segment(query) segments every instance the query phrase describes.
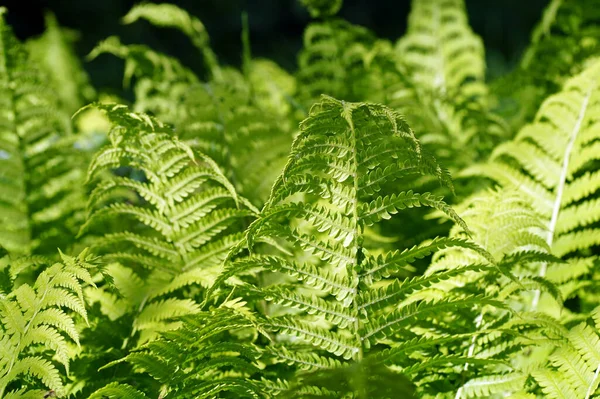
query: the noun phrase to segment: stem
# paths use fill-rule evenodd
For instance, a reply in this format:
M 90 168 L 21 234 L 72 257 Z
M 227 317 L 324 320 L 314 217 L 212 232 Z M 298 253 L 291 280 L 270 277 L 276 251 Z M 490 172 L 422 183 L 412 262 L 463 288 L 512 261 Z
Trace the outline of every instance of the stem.
M 353 262 L 348 269 L 348 274 L 357 274 L 359 265 L 359 256 L 361 253 L 361 248 L 359 244 L 360 226 L 359 227 L 358 204 L 358 167 L 357 144 L 356 133 L 352 118 L 352 114 L 353 108 L 342 101 L 343 109 L 343 116 L 348 124 L 351 134 L 351 141 L 353 170 L 353 183 L 354 195 L 352 203 L 352 213 L 354 230 L 353 235 L 353 241 L 355 244 L 355 252 Z M 354 357 L 355 362 L 363 360 L 363 340 L 360 334 L 360 327 L 359 308 L 356 299 L 358 286 L 354 290 L 352 304 L 355 318 L 354 325 L 354 332 L 359 350 Z
M 589 399 L 594 391 L 594 386 L 597 380 L 600 373 L 600 364 L 599 364 L 596 370 L 593 378 L 589 386 L 588 387 L 586 394 L 585 399 Z
M 576 122 L 571 133 L 569 140 L 565 149 L 561 171 L 556 191 L 556 195 L 547 234 L 546 241 L 549 247 L 552 248 L 555 231 L 558 218 L 562 203 L 563 194 L 566 182 L 571 154 L 577 137 L 580 131 L 590 99 L 592 90 L 591 84 L 585 96 Z M 536 290 L 531 304 L 532 310 L 536 310 L 541 296 L 541 290 Z M 547 270 L 547 263 L 545 262 L 540 265 L 539 277 L 545 277 Z

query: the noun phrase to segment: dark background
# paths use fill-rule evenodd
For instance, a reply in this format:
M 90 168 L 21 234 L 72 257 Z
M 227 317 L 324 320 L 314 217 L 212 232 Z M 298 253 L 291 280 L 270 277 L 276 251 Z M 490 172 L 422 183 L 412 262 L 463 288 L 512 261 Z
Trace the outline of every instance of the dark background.
M 124 43 L 143 43 L 180 59 L 182 63 L 196 70 L 200 69 L 202 64 L 199 54 L 184 35 L 174 30 L 155 28 L 141 21 L 131 25 L 122 25 L 119 20 L 135 4 L 136 0 L 0 0 L 0 4 L 9 7 L 8 21 L 21 40 L 40 34 L 44 28 L 44 10 L 50 10 L 55 14 L 60 24 L 81 33 L 75 49 L 82 58 L 89 53 L 97 42 L 111 35 L 119 35 Z M 245 10 L 249 15 L 252 52 L 254 56 L 266 57 L 274 60 L 288 70 L 294 71 L 296 63 L 296 55 L 302 44 L 302 32 L 310 20 L 308 13 L 296 0 L 173 0 L 165 1 L 177 4 L 202 20 L 210 34 L 212 46 L 222 64 L 239 65 L 241 61 L 241 13 Z M 514 66 L 529 40 L 532 29 L 540 18 L 548 0 L 466 0 L 471 27 L 484 39 L 488 61 L 488 75 L 492 77 L 500 75 Z M 372 30 L 380 37 L 396 40 L 405 32 L 410 0 L 344 0 L 344 5 L 339 15 L 350 22 L 364 26 Z M 123 69 L 122 62 L 108 55 L 104 55 L 95 60 L 84 64 L 97 88 L 117 88 L 121 86 Z

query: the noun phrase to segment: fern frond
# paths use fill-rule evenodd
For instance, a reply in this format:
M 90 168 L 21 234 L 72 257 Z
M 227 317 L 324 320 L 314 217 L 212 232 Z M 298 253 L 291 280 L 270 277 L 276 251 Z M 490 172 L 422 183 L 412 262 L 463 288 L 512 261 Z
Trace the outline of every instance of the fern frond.
M 598 54 L 600 33 L 597 27 L 600 17 L 597 12 L 597 0 L 585 0 L 574 2 L 553 0 L 548 2 L 541 19 L 533 31 L 529 45 L 520 61 L 520 65 L 511 73 L 496 80 L 491 88 L 501 104 L 509 105 L 499 110 L 517 131 L 532 119 L 542 103 L 548 96 L 559 92 L 566 81 L 575 74 L 581 73 Z
M 305 29 L 303 37 L 303 48 L 298 57 L 298 69 L 297 76 L 300 101 L 310 107 L 322 93 L 348 101 L 383 101 L 385 97 L 385 90 L 390 79 L 396 82 L 393 50 L 391 43 L 376 38 L 371 32 L 364 28 L 339 19 L 329 19 L 322 22 L 313 22 Z M 334 6 L 334 2 L 328 2 L 327 6 Z
M 483 43 L 473 32 L 468 24 L 465 4 L 463 0 L 426 1 L 414 0 L 409 15 L 407 33 L 395 44 L 399 78 L 388 87 L 388 104 L 408 116 L 409 121 L 425 147 L 430 149 L 438 158 L 458 167 L 466 165 L 490 151 L 497 142 L 507 135 L 505 123 L 488 110 L 487 91 L 485 80 L 485 61 Z M 455 165 L 459 157 L 465 164 Z
M 530 309 L 531 292 L 549 292 L 562 305 L 561 293 L 554 284 L 535 275 L 536 268 L 545 263 L 560 263 L 561 260 L 549 254 L 550 248 L 546 240 L 546 231 L 543 221 L 518 190 L 490 191 L 476 194 L 457 207 L 457 211 L 469 226 L 472 232 L 472 240 L 489 254 L 488 258 L 468 247 L 455 247 L 442 250 L 434 255 L 434 259 L 426 274 L 432 277 L 463 269 L 467 271 L 432 286 L 432 290 L 461 289 L 469 293 L 477 286 L 503 303 L 518 311 Z M 530 345 L 529 339 L 540 333 L 550 335 L 551 331 L 562 334 L 561 328 L 555 328 L 556 322 L 550 318 L 547 323 L 543 317 L 531 318 L 522 313 L 506 313 L 501 306 L 481 308 L 481 313 L 475 319 L 471 330 L 475 333 L 466 352 L 481 359 L 497 359 L 514 358 L 520 356 L 519 350 Z M 513 369 L 493 365 L 479 374 L 473 373 L 471 378 L 457 390 L 455 398 L 472 397 L 517 391 L 523 388 L 527 375 L 527 370 Z M 451 232 L 451 236 L 458 237 L 465 236 L 462 227 L 457 225 Z M 471 363 L 466 363 L 463 376 L 470 372 Z M 477 265 L 488 265 L 484 269 Z
M 301 123 L 301 132 L 296 138 L 286 167 L 273 186 L 270 198 L 258 218 L 246 230 L 246 243 L 251 255 L 230 260 L 225 272 L 215 283 L 216 288 L 229 281 L 252 302 L 264 300 L 256 305 L 265 316 L 259 322 L 285 345 L 269 347 L 267 353 L 295 368 L 312 370 L 330 368 L 332 359 L 342 358 L 345 365 L 359 363 L 371 351 L 375 352 L 380 348 L 390 348 L 389 360 L 400 355 L 391 353 L 396 346 L 426 330 L 435 339 L 465 327 L 460 314 L 470 314 L 481 306 L 504 306 L 484 296 L 465 295 L 436 298 L 428 289 L 435 284 L 469 272 L 480 272 L 493 268 L 491 256 L 479 246 L 463 239 L 441 239 L 402 251 L 370 253 L 365 246 L 365 227 L 378 224 L 405 209 L 420 206 L 438 209 L 467 230 L 461 218 L 437 196 L 412 190 L 388 195 L 373 182 L 382 187 L 407 175 L 429 174 L 446 184 L 448 176 L 431 157 L 421 151 L 421 146 L 404 120 L 395 112 L 381 105 L 346 102 L 323 96 L 321 102 L 314 105 L 308 118 Z M 424 276 L 401 280 L 414 261 L 446 247 L 467 247 L 490 261 L 435 276 Z M 245 274 L 258 272 L 262 281 L 281 281 L 280 285 L 260 284 L 251 286 L 230 280 L 232 276 Z M 269 252 L 284 252 L 280 255 L 261 255 L 264 243 L 278 243 Z M 413 376 L 430 374 L 437 364 L 414 370 Z M 466 342 L 464 338 L 448 342 L 454 351 Z M 373 148 L 386 148 L 386 156 L 378 157 Z M 450 359 L 442 356 L 441 363 L 454 364 Z M 431 339 L 424 344 L 434 346 L 436 341 Z M 344 193 L 341 200 L 337 193 Z
M 123 45 L 117 36 L 111 36 L 96 45 L 87 58 L 92 60 L 103 54 L 110 54 L 126 61 L 123 80 L 124 87 L 129 87 L 133 78 L 137 79 L 133 89 L 137 98 L 133 109 L 138 112 L 151 112 L 160 119 L 166 122 L 174 121 L 181 116 L 177 105 L 181 104 L 181 97 L 189 90 L 190 86 L 199 83 L 198 77 L 176 59 L 157 52 L 144 45 Z
M 92 393 L 89 397 L 91 399 L 115 398 L 124 399 L 145 399 L 148 397 L 146 395 L 131 386 L 126 384 L 122 384 L 115 382 L 103 387 Z
M 76 258 L 61 254 L 62 262 L 47 267 L 38 276 L 33 287 L 27 284 L 15 285 L 8 294 L 0 296 L 0 355 L 0 397 L 27 397 L 24 392 L 44 386 L 56 392 L 60 397 L 64 392 L 64 381 L 55 363 L 60 363 L 69 373 L 69 361 L 72 356 L 68 340 L 79 346 L 79 334 L 73 318 L 77 315 L 87 322 L 87 313 L 81 285 L 94 285 L 90 274 L 91 260 L 84 251 Z M 35 379 L 24 378 L 28 375 Z M 11 277 L 16 280 L 16 274 Z
M 137 374 L 146 373 L 162 385 L 160 395 L 167 395 L 179 398 L 199 397 L 204 398 L 214 397 L 220 392 L 229 392 L 237 397 L 263 398 L 259 383 L 249 377 L 259 371 L 254 363 L 259 354 L 251 345 L 240 342 L 229 342 L 223 338 L 228 334 L 252 327 L 252 322 L 245 318 L 243 314 L 236 310 L 225 306 L 212 311 L 183 317 L 181 327 L 176 330 L 163 333 L 159 338 L 133 351 L 124 358 L 104 367 L 115 367 L 116 363 L 127 362 L 134 366 Z M 116 387 L 113 383 L 97 391 L 98 396 L 117 388 L 116 394 L 137 394 L 128 385 Z
M 484 97 L 486 93 L 486 88 L 484 84 L 485 71 L 484 50 L 482 40 L 472 32 L 468 24 L 464 2 L 462 0 L 424 1 L 413 1 L 408 23 L 407 35 L 398 41 L 396 50 L 399 54 L 402 61 L 409 69 L 415 83 L 424 89 L 454 95 L 458 94 L 464 98 L 473 97 Z
M 81 107 L 92 100 L 95 96 L 95 90 L 91 85 L 88 77 L 74 51 L 73 46 L 78 37 L 76 32 L 68 30 L 59 25 L 54 14 L 48 12 L 45 16 L 46 31 L 40 37 L 28 40 L 26 44 L 31 55 L 45 71 L 50 78 L 55 89 L 60 99 L 61 105 L 69 114 L 74 112 Z
M 5 23 L 4 17 L 0 14 L 0 107 L 3 111 L 0 124 L 0 244 L 12 253 L 21 254 L 36 253 L 46 255 L 55 254 L 56 247 L 68 248 L 73 242 L 74 233 L 80 220 L 83 201 L 82 182 L 82 153 L 75 148 L 69 118 L 60 107 L 56 94 L 46 83 L 46 77 L 36 68 L 35 63 Z
M 549 364 L 530 373 L 547 397 L 554 398 L 573 398 L 578 397 L 589 398 L 593 397 L 600 383 L 599 373 L 600 367 L 600 339 L 597 332 L 598 324 L 593 328 L 585 323 L 581 323 L 572 328 L 567 334 L 563 335 L 564 342 L 556 348 L 554 352 L 549 358 Z
M 202 82 L 189 70 L 172 58 L 141 45 L 122 45 L 117 37 L 111 37 L 98 45 L 89 56 L 93 58 L 103 53 L 109 53 L 126 60 L 125 85 L 134 74 L 137 80 L 134 88 L 136 95 L 134 111 L 154 114 L 162 121 L 173 124 L 177 135 L 189 145 L 214 159 L 222 168 L 241 194 L 245 195 L 255 204 L 262 204 L 267 195 L 271 184 L 284 164 L 291 140 L 296 116 L 291 115 L 292 108 L 299 109 L 298 105 L 292 97 L 296 84 L 294 78 L 272 63 L 261 60 L 249 60 L 244 68 L 244 75 L 231 68 L 220 68 L 208 44 L 208 36 L 201 22 L 176 6 L 167 4 L 143 4 L 134 7 L 124 18 L 125 23 L 132 23 L 142 18 L 159 26 L 173 27 L 185 33 L 204 54 L 211 76 L 207 82 Z M 269 85 L 262 78 L 268 73 Z M 279 118 L 282 111 L 287 118 Z
M 512 373 L 508 374 L 501 374 L 482 377 L 477 377 L 470 380 L 462 387 L 462 393 L 464 398 L 469 398 L 487 396 L 497 393 L 506 392 L 513 392 L 522 388 L 525 383 L 526 377 L 527 376 L 516 373 Z
M 184 10 L 173 4 L 152 4 L 151 3 L 135 5 L 123 18 L 124 24 L 129 24 L 141 19 L 143 19 L 157 26 L 174 28 L 180 31 L 190 38 L 195 47 L 199 49 L 204 57 L 204 61 L 213 78 L 220 80 L 221 76 L 221 72 L 217 62 L 216 56 L 210 47 L 208 34 L 204 26 L 200 20 L 190 15 Z
M 219 81 L 212 80 L 205 85 L 194 85 L 186 95 L 181 106 L 181 117 L 173 121 L 178 132 L 179 137 L 191 146 L 212 157 L 226 172 L 240 193 L 257 203 L 263 203 L 273 182 L 284 165 L 292 139 L 293 126 L 290 119 L 279 116 L 274 110 L 274 104 L 266 104 L 262 89 L 252 79 L 252 75 L 246 78 L 233 69 L 227 69 L 222 71 L 226 79 Z M 287 98 L 278 97 L 277 109 L 289 106 Z M 291 76 L 282 76 L 281 80 L 287 80 L 288 84 L 295 84 Z M 250 72 L 259 73 L 259 67 L 253 63 Z
M 406 377 L 385 367 L 370 358 L 365 358 L 362 362 L 331 369 L 314 371 L 300 375 L 292 388 L 282 394 L 282 398 L 303 398 L 330 397 L 331 393 L 335 391 L 336 397 L 369 398 L 382 398 L 394 396 L 408 399 L 416 398 L 414 387 Z M 307 392 L 307 388 L 312 388 L 313 392 Z
M 561 92 L 546 99 L 539 110 L 534 122 L 524 127 L 513 140 L 496 148 L 487 164 L 470 167 L 464 172 L 465 176 L 485 176 L 505 187 L 514 187 L 531 203 L 544 224 L 544 239 L 554 255 L 564 258 L 587 258 L 582 252 L 597 245 L 599 236 L 595 225 L 599 218 L 595 211 L 595 195 L 600 187 L 590 176 L 594 173 L 593 163 L 599 158 L 593 143 L 598 137 L 598 106 L 600 99 L 598 87 L 600 80 L 600 63 L 594 63 L 582 73 L 568 81 Z M 543 277 L 551 275 L 563 284 L 567 280 L 551 270 L 556 266 L 550 263 L 540 263 L 537 274 Z M 539 292 L 533 300 L 534 308 L 539 300 Z M 579 266 L 585 266 L 586 262 L 579 262 Z M 591 255 L 590 259 L 596 259 L 596 255 Z
M 247 78 L 251 87 L 255 101 L 258 107 L 268 114 L 285 116 L 290 114 L 299 108 L 299 104 L 295 102 L 294 98 L 298 89 L 296 79 L 286 71 L 272 61 L 258 58 L 260 59 L 252 59 L 249 66 L 249 70 Z
M 127 301 L 125 312 L 136 312 L 133 331 L 142 331 L 141 341 L 149 339 L 158 330 L 174 327 L 168 320 L 174 317 L 198 312 L 200 308 L 193 298 L 181 299 L 168 296 L 196 285 L 207 287 L 211 285 L 211 273 L 216 278 L 220 264 L 225 257 L 231 243 L 239 241 L 238 231 L 243 222 L 253 215 L 253 211 L 246 208 L 247 201 L 239 197 L 231 184 L 212 160 L 172 137 L 172 130 L 157 120 L 146 115 L 133 113 L 123 106 L 113 105 L 97 105 L 114 124 L 109 136 L 111 144 L 98 152 L 90 164 L 88 178 L 90 184 L 96 187 L 92 192 L 89 204 L 89 216 L 81 231 L 89 239 L 94 250 L 121 264 L 128 272 L 115 266 L 108 269 Z M 114 173 L 119 167 L 141 172 L 142 178 L 136 178 L 134 174 L 118 177 Z M 119 202 L 125 192 L 130 203 Z

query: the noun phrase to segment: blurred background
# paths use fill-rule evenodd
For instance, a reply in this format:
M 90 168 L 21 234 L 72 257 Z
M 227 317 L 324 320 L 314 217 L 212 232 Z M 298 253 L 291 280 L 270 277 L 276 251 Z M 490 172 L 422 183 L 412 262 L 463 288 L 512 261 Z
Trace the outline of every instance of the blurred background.
M 195 70 L 202 69 L 202 62 L 197 51 L 183 34 L 173 30 L 155 28 L 142 21 L 131 25 L 121 25 L 120 20 L 137 0 L 0 0 L 0 4 L 9 7 L 8 21 L 21 40 L 38 35 L 44 31 L 44 11 L 52 11 L 60 24 L 80 33 L 75 49 L 82 58 L 89 53 L 96 43 L 111 35 L 119 35 L 125 43 L 144 43 L 157 50 L 176 57 L 185 65 Z M 163 2 L 175 3 L 201 19 L 209 32 L 211 43 L 221 63 L 236 66 L 241 64 L 241 13 L 246 10 L 249 15 L 251 42 L 253 56 L 271 58 L 289 71 L 295 70 L 297 53 L 302 45 L 302 32 L 311 19 L 298 0 L 172 0 Z M 511 69 L 516 63 L 529 40 L 532 29 L 541 17 L 542 11 L 549 0 L 466 0 L 470 23 L 475 32 L 483 38 L 487 53 L 489 78 L 493 78 Z M 369 28 L 380 37 L 395 40 L 404 33 L 411 0 L 344 0 L 344 5 L 339 15 L 350 22 Z M 104 55 L 91 62 L 86 62 L 85 66 L 95 87 L 104 89 L 121 88 L 124 64 L 115 57 Z

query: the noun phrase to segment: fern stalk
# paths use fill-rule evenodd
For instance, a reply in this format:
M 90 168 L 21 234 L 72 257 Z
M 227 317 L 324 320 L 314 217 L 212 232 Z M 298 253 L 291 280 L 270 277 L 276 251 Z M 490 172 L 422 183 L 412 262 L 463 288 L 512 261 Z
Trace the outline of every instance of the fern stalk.
M 361 250 L 361 243 L 358 241 L 360 236 L 360 229 L 358 209 L 358 195 L 359 191 L 358 180 L 358 169 L 357 146 L 356 132 L 352 118 L 352 108 L 342 101 L 343 107 L 342 115 L 347 122 L 351 133 L 352 162 L 353 168 L 353 184 L 354 194 L 352 204 L 352 223 L 354 231 L 354 235 L 353 239 L 357 241 L 353 262 L 349 267 L 348 273 L 352 275 L 356 279 L 359 268 L 359 262 L 358 257 Z M 361 361 L 363 357 L 363 348 L 361 336 L 360 337 L 359 305 L 356 299 L 358 294 L 357 289 L 353 294 L 354 298 L 352 301 L 354 310 L 354 314 L 356 319 L 354 323 L 355 335 L 359 349 L 354 358 L 357 361 Z
M 570 135 L 568 143 L 565 149 L 562 166 L 553 207 L 552 214 L 548 228 L 546 241 L 549 247 L 552 248 L 556 226 L 561 208 L 563 197 L 571 155 L 577 137 L 581 129 L 582 123 L 586 113 L 591 95 L 593 86 L 590 86 L 587 91 L 582 103 L 577 120 Z M 534 312 L 537 308 L 541 294 L 539 289 L 535 291 L 531 306 Z M 539 275 L 542 278 L 546 276 L 547 268 L 547 262 L 543 262 L 540 266 Z
M 585 399 L 590 399 L 591 396 L 594 392 L 594 388 L 596 381 L 597 381 L 600 374 L 600 364 L 598 364 L 598 366 L 595 371 L 594 376 L 587 389 Z

